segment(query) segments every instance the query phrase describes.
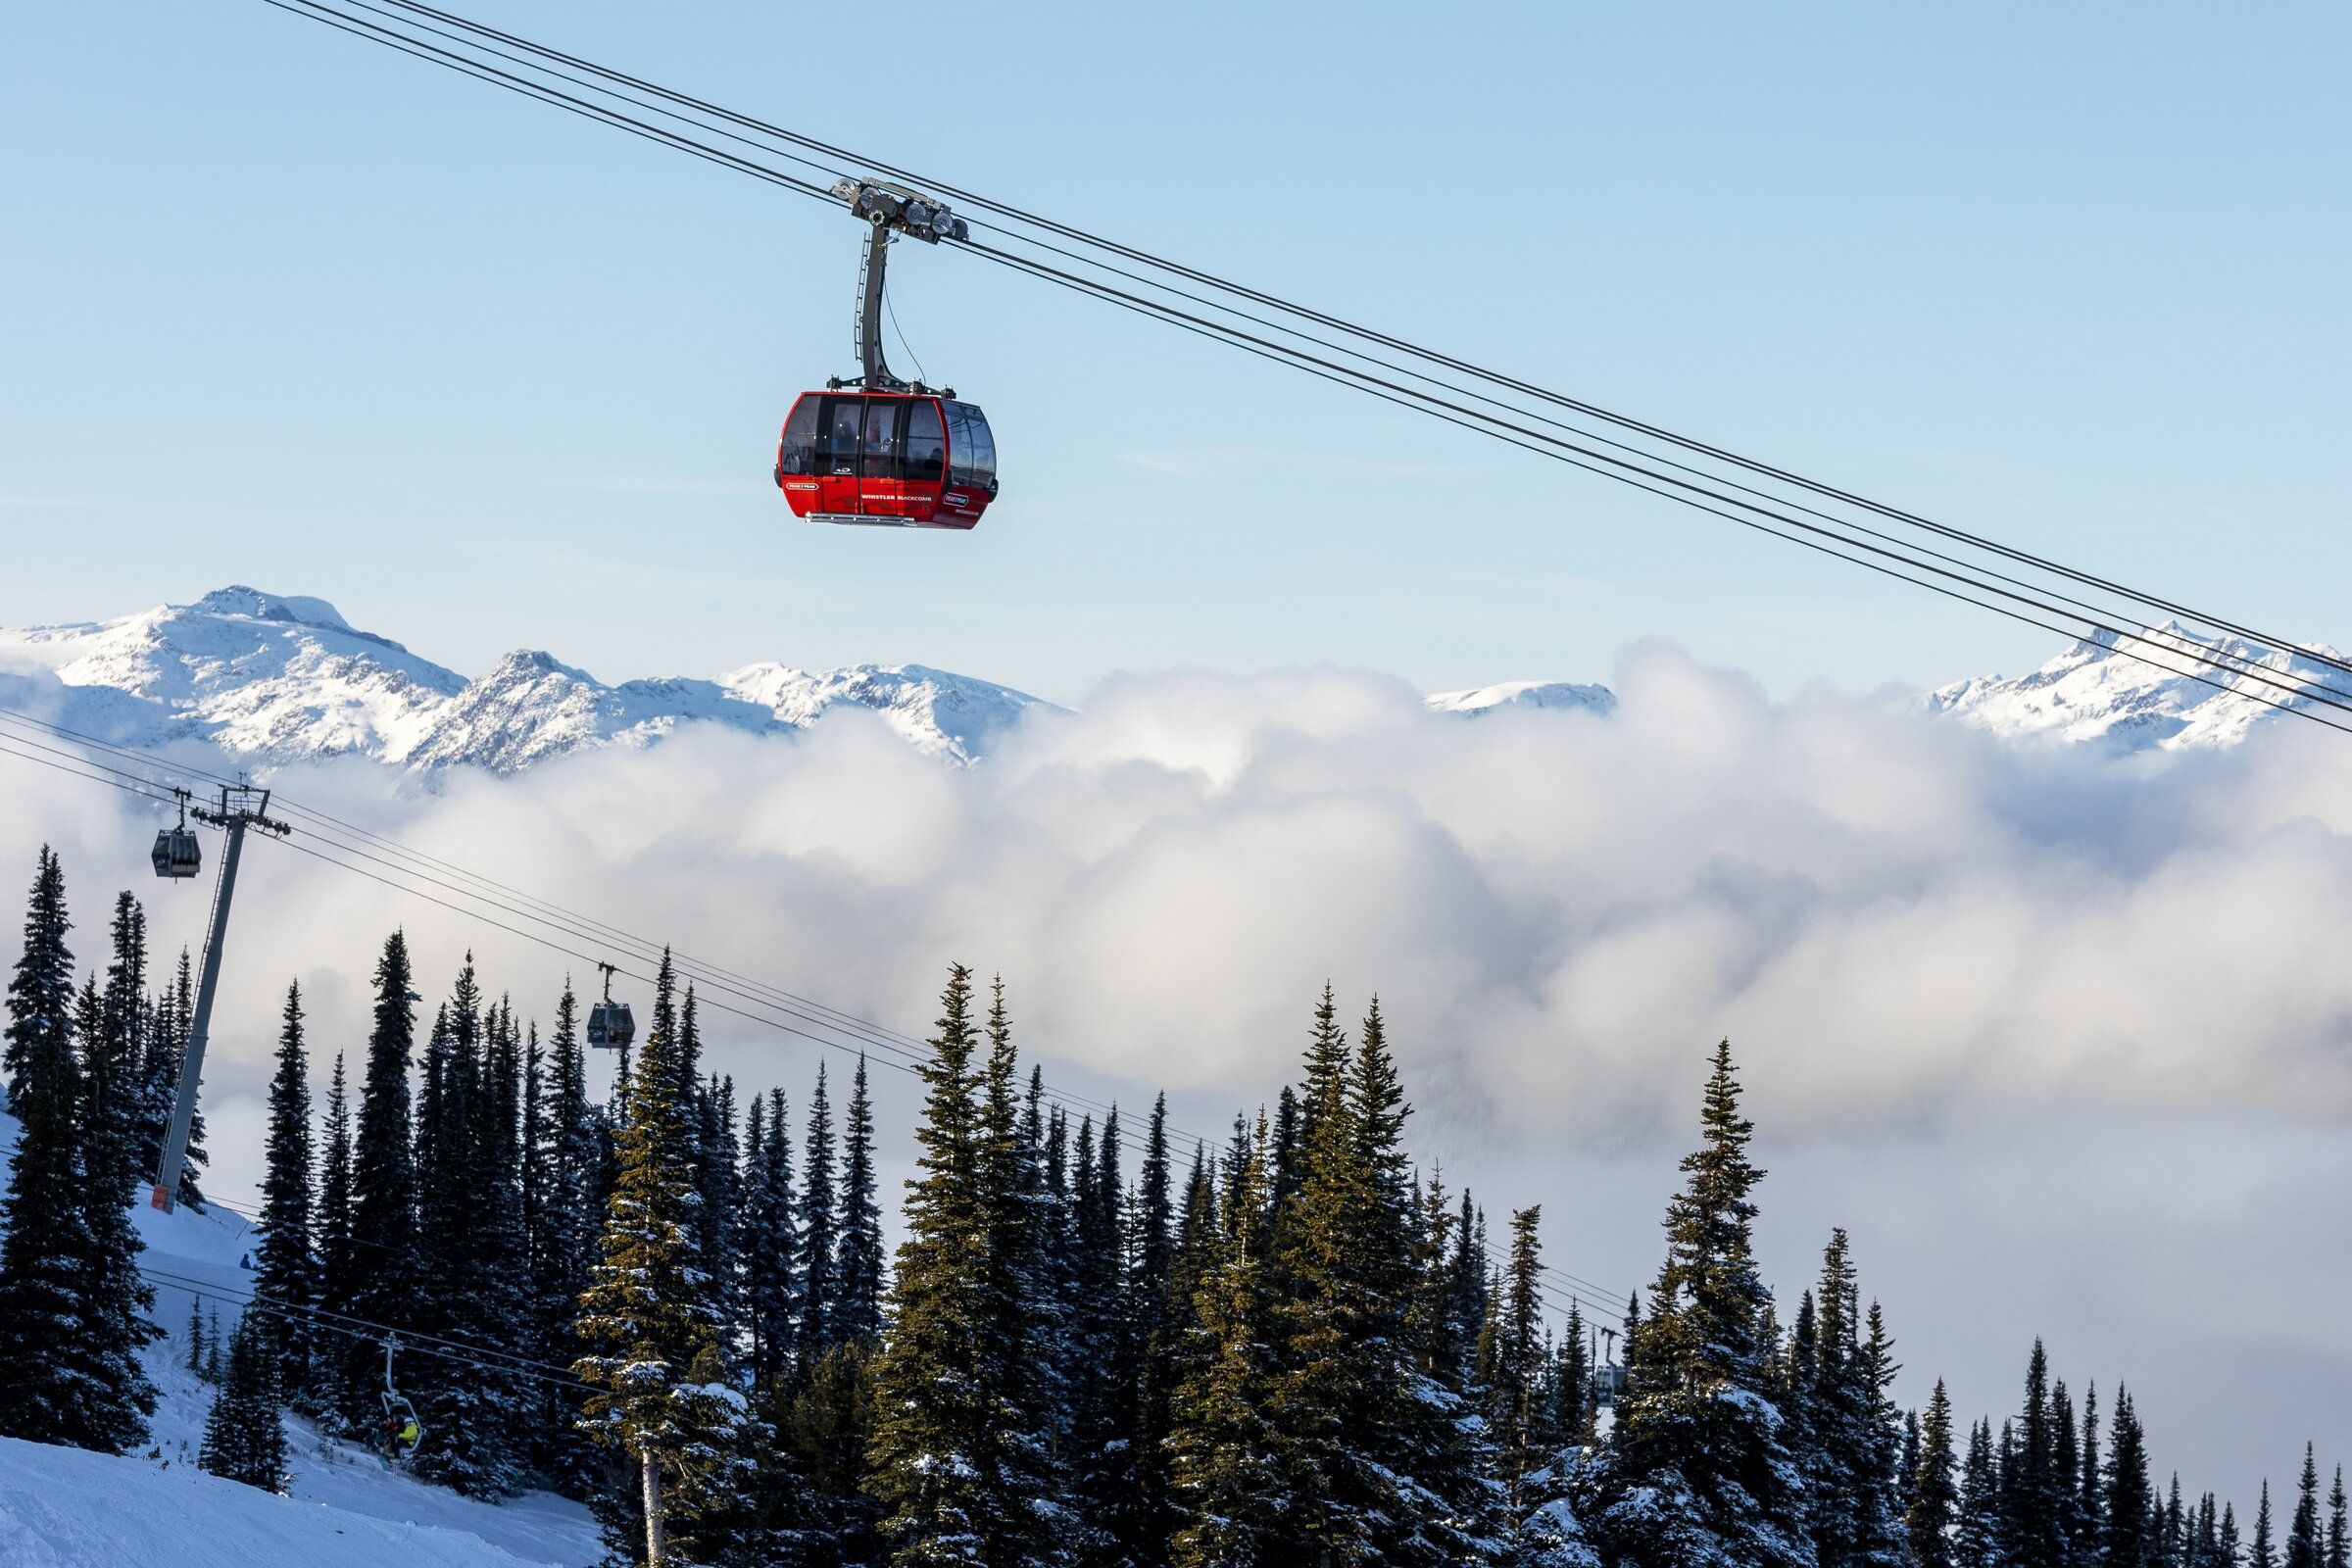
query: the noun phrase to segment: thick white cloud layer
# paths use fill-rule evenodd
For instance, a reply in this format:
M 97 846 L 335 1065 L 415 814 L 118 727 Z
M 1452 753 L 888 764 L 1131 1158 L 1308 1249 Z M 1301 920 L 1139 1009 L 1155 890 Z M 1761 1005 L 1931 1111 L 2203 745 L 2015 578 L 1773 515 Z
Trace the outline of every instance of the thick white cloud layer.
M 2312 725 L 2274 722 L 2239 750 L 2121 762 L 2079 751 L 2014 748 L 1899 700 L 1814 693 L 1774 705 L 1750 682 L 1649 645 L 1622 660 L 1619 711 L 1432 715 L 1402 683 L 1342 670 L 1114 678 L 1070 715 L 1040 714 L 968 772 L 927 762 L 867 714 L 843 711 L 790 742 L 687 732 L 650 751 L 590 753 L 507 780 L 453 775 L 434 793 L 366 766 L 306 770 L 277 781 L 288 794 L 425 851 L 837 1005 L 913 1027 L 952 958 L 1003 973 L 1047 1075 L 1133 1103 L 1162 1084 L 1204 1131 L 1289 1074 L 1313 994 L 1329 976 L 1352 1007 L 1377 987 L 1405 1061 L 1424 1147 L 1488 1184 L 1497 1204 L 1549 1196 L 1578 1272 L 1629 1285 L 1654 1265 L 1653 1223 L 1689 1127 L 1701 1049 L 1731 1036 L 1770 1141 L 1783 1214 L 1852 1222 L 1897 1321 L 1934 1326 L 1933 1370 L 1976 1375 L 1975 1401 L 1997 1405 L 2034 1331 L 2089 1351 L 2110 1342 L 2199 1356 L 2143 1244 L 2166 1233 L 2216 1249 L 2235 1231 L 2291 1246 L 2281 1215 L 2330 1233 L 2294 1265 L 2302 1284 L 2343 1290 L 2341 1184 L 2296 1188 L 2297 1170 L 2342 1171 L 2352 1102 L 2352 750 Z M 273 847 L 258 853 L 240 906 L 210 1114 L 222 1183 L 251 1179 L 272 995 L 299 974 L 325 1041 L 355 1043 L 371 951 L 396 920 L 419 940 L 428 995 L 470 941 L 491 981 L 543 1016 L 559 973 L 587 967 Z M 144 885 L 143 808 L 11 762 L 0 828 L 0 874 L 19 879 L 43 838 L 65 851 L 88 954 L 106 889 Z M 1990 1324 L 1936 1305 L 1953 1245 L 2046 1279 L 2065 1256 L 2097 1257 L 2104 1282 Z M 2246 1349 L 2245 1379 L 2278 1387 L 2346 1392 L 2341 1352 L 2278 1329 Z M 801 1083 L 809 1068 L 750 1024 L 720 1019 L 718 1059 L 748 1081 Z M 163 889 L 151 900 L 168 940 L 193 936 L 203 894 Z M 1820 1241 L 1813 1225 L 1775 1237 L 1785 1287 Z M 2245 1261 L 2201 1253 L 2177 1265 L 2239 1278 Z M 2092 1329 L 2091 1300 L 2137 1324 Z

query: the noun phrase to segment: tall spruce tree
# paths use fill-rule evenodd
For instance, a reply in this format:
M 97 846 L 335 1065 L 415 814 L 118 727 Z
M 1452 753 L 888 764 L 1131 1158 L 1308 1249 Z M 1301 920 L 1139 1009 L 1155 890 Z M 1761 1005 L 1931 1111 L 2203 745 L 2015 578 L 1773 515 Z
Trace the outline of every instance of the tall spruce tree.
M 1628 1390 L 1616 1405 L 1615 1460 L 1591 1511 L 1598 1534 L 1624 1563 L 1661 1567 L 1719 1559 L 1754 1565 L 1800 1564 L 1812 1554 L 1792 1525 L 1799 1498 L 1762 1378 L 1763 1348 L 1757 1338 L 1766 1298 L 1752 1252 L 1753 1189 L 1762 1174 L 1747 1157 L 1753 1125 L 1739 1112 L 1740 1090 L 1727 1041 L 1716 1050 L 1702 1106 L 1703 1146 L 1682 1162 L 1687 1184 L 1668 1208 L 1668 1255 L 1627 1352 Z
M 2151 1517 L 2158 1503 L 2147 1464 L 2144 1436 L 2128 1391 L 2118 1384 L 2106 1461 L 2101 1547 L 2103 1568 L 2154 1568 L 2158 1558 L 2158 1544 Z
M 694 1560 L 691 1523 L 728 1500 L 743 1478 L 734 1434 L 744 1408 L 741 1396 L 722 1383 L 716 1318 L 697 1263 L 696 1134 L 686 1099 L 694 1085 L 679 1069 L 682 1045 L 668 998 L 674 975 L 665 951 L 657 982 L 656 1022 L 638 1055 L 626 1097 L 628 1118 L 618 1134 L 618 1171 L 602 1237 L 602 1253 L 584 1298 L 576 1332 L 589 1348 L 572 1369 L 598 1390 L 587 1398 L 583 1426 L 594 1439 L 623 1450 L 636 1472 L 647 1564 Z M 612 1540 L 615 1552 L 629 1552 L 632 1541 Z
M 929 1057 L 918 1068 L 926 1087 L 917 1174 L 909 1183 L 903 1209 L 906 1232 L 893 1273 L 893 1327 L 875 1368 L 877 1415 L 869 1443 L 870 1488 L 884 1511 L 882 1526 L 899 1568 L 955 1564 L 997 1565 L 1010 1562 L 1003 1510 L 1014 1501 L 997 1491 L 1002 1466 L 994 1426 L 1002 1391 L 990 1386 L 985 1349 L 993 1320 L 989 1222 L 970 972 L 959 963 L 952 969 Z
M 796 1267 L 799 1300 L 798 1342 L 805 1356 L 822 1352 L 840 1342 L 836 1322 L 838 1196 L 836 1190 L 835 1140 L 825 1066 L 820 1061 L 803 1147 L 803 1181 Z
M 1111 1530 L 1120 1551 L 1130 1562 L 1149 1562 L 1164 1548 L 1176 1526 L 1168 1490 L 1166 1446 L 1173 1390 L 1171 1273 L 1176 1238 L 1165 1094 L 1156 1097 L 1146 1135 L 1134 1204 L 1129 1211 L 1131 1266 L 1127 1282 L 1129 1331 L 1123 1341 L 1131 1358 L 1120 1376 L 1132 1401 L 1126 1417 L 1129 1464 Z
M 748 1160 L 742 1241 L 745 1263 L 744 1293 L 751 1374 L 755 1387 L 762 1387 L 785 1373 L 792 1364 L 797 1289 L 795 1259 L 800 1248 L 787 1101 L 781 1090 L 771 1090 L 765 1097 L 754 1097 L 747 1124 Z
M 263 1326 L 264 1313 L 251 1310 L 241 1317 L 230 1339 L 224 1375 L 206 1422 L 198 1461 L 204 1471 L 270 1493 L 283 1492 L 287 1483 L 285 1439 L 280 1417 L 285 1403 L 277 1376 L 279 1358 L 274 1336 Z
M 10 1373 L 0 1381 L 0 1435 L 121 1453 L 142 1439 L 156 1399 L 136 1351 L 155 1335 L 144 1317 L 153 1299 L 135 1268 L 140 1243 L 123 1207 L 135 1181 L 128 1061 L 94 980 L 74 996 L 63 873 L 56 857 L 45 847 L 38 856 L 22 955 L 8 995 L 11 1102 L 20 1133 L 0 1209 L 0 1349 Z
M 1954 1446 L 1951 1404 L 1942 1380 L 1937 1379 L 1920 1426 L 1920 1453 L 1904 1523 L 1914 1568 L 1956 1568 L 1955 1544 L 1952 1539 L 1961 1501 Z
M 1263 1114 L 1231 1180 L 1220 1231 L 1191 1238 L 1202 1254 L 1194 1296 L 1194 1346 L 1182 1361 L 1169 1441 L 1171 1492 L 1184 1521 L 1172 1541 L 1173 1568 L 1267 1568 L 1284 1561 L 1312 1562 L 1281 1556 L 1285 1519 L 1298 1501 L 1288 1490 L 1292 1471 L 1268 1410 L 1281 1375 L 1271 1350 L 1276 1303 L 1268 1278 L 1269 1135 Z M 1209 1186 L 1203 1178 L 1188 1210 L 1208 1230 Z
M 838 1339 L 845 1344 L 869 1345 L 881 1337 L 884 1285 L 884 1250 L 876 1194 L 874 1127 L 865 1057 L 860 1053 L 845 1120 L 842 1174 L 836 1233 L 837 1308 L 833 1320 Z
M 352 1128 L 345 1056 L 337 1052 L 329 1085 L 324 1124 L 325 1134 L 315 1227 L 319 1262 L 319 1300 L 323 1311 L 341 1316 L 354 1316 L 360 1269 L 354 1223 L 354 1176 Z M 314 1404 L 332 1430 L 340 1428 L 353 1401 L 347 1381 L 347 1359 L 331 1335 L 315 1347 L 314 1364 L 323 1384 Z
M 352 1315 L 394 1329 L 414 1327 L 413 1312 L 423 1265 L 418 1250 L 417 1201 L 410 1078 L 415 1045 L 413 967 L 404 933 L 396 930 L 386 939 L 374 971 L 371 1022 L 361 1091 L 352 1173 Z M 371 1424 L 376 1414 L 373 1388 L 381 1379 L 374 1346 L 355 1341 L 346 1349 L 345 1386 L 352 1391 L 345 1418 L 355 1424 Z
M 172 977 L 153 1003 L 142 1077 L 141 1172 L 157 1169 L 175 1101 L 179 1068 L 184 1059 L 193 1016 L 195 990 L 191 955 L 183 945 Z M 176 1205 L 201 1213 L 206 1207 L 198 1174 L 210 1161 L 205 1142 L 206 1124 L 201 1107 L 192 1111 L 175 1197 Z
M 1953 1560 L 1958 1568 L 2002 1568 L 2001 1545 L 2002 1525 L 1998 1485 L 1989 1422 L 1981 1420 L 1972 1430 L 1963 1475 L 1953 1545 Z
M 2274 1537 L 2271 1501 L 2267 1477 L 2261 1485 L 2257 1514 L 2245 1560 L 2247 1568 L 2279 1568 Z
M 78 1162 L 78 1075 L 66 1035 L 27 1031 L 22 1053 L 11 1060 L 11 1104 L 19 1123 L 19 1138 L 0 1213 L 0 1360 L 12 1373 L 0 1382 L 0 1436 L 98 1446 L 84 1404 L 86 1390 L 70 1356 L 85 1323 L 74 1244 L 81 1207 Z
M 731 1076 L 712 1074 L 704 1084 L 698 1104 L 699 1126 L 697 1184 L 700 1200 L 699 1250 L 704 1270 L 710 1280 L 714 1305 L 720 1314 L 722 1358 L 733 1361 L 733 1348 L 743 1334 L 743 1297 L 737 1237 L 742 1210 L 741 1148 L 738 1141 L 735 1087 Z
M 2321 1524 L 2319 1477 L 2315 1446 L 2307 1442 L 2305 1460 L 2299 1480 L 2296 1505 L 2290 1521 L 2283 1556 L 2283 1568 L 2324 1568 L 2324 1543 Z
M 110 931 L 111 954 L 105 974 L 103 1038 L 109 1062 L 106 1100 L 117 1105 L 126 1146 L 119 1155 L 127 1182 L 133 1183 L 157 1169 L 160 1139 L 150 1147 L 146 1124 L 146 1056 L 155 1014 L 154 1000 L 147 995 L 147 929 L 144 909 L 131 892 L 119 893 Z
M 2337 1465 L 2328 1496 L 2328 1519 L 2325 1559 L 2328 1568 L 2352 1568 L 2352 1530 L 2348 1530 L 2347 1501 L 2342 1466 Z
M 1015 1053 L 1002 978 L 994 982 L 985 1037 L 989 1053 L 979 1085 L 979 1175 L 983 1198 L 987 1269 L 983 1335 L 974 1373 L 995 1406 L 992 1447 L 996 1462 L 996 1561 L 1041 1563 L 1068 1558 L 1102 1560 L 1113 1548 L 1112 1516 L 1099 1488 L 1090 1496 L 1084 1472 L 1066 1477 L 1057 1462 L 1055 1396 L 1066 1391 L 1067 1381 L 1045 1372 L 1066 1303 L 1054 1294 L 1045 1244 L 1049 1200 L 1037 1149 L 1024 1130 Z M 1075 1490 L 1074 1508 L 1056 1512 L 1054 1503 Z
M 72 953 L 65 941 L 70 928 L 62 864 L 46 844 L 39 850 L 24 928 L 24 945 L 12 974 L 7 996 L 8 1021 L 0 1059 L 12 1107 L 22 1100 L 35 1060 L 53 1052 L 61 1059 L 70 1058 L 74 988 Z
M 76 1124 L 82 1210 L 78 1235 L 74 1237 L 83 1325 L 75 1352 L 90 1368 L 95 1446 L 121 1452 L 145 1438 L 157 1396 L 138 1354 L 143 1347 L 163 1337 L 151 1318 L 155 1295 L 136 1263 L 144 1245 L 131 1221 L 129 1205 L 148 1173 L 137 1166 L 138 1113 L 135 1039 L 93 982 L 85 984 L 76 1010 L 76 1039 L 80 1050 L 79 1103 Z
M 1074 1157 L 1069 1286 L 1059 1330 L 1069 1420 L 1070 1484 L 1076 1513 L 1093 1535 L 1106 1537 L 1130 1472 L 1131 1433 L 1124 1419 L 1131 1408 L 1128 1376 L 1132 1370 L 1122 1237 L 1123 1197 L 1117 1160 L 1121 1134 L 1115 1105 L 1108 1115 L 1098 1147 L 1091 1118 L 1083 1120 Z
M 602 1108 L 589 1096 L 576 998 L 567 979 L 559 998 L 549 1047 L 546 1110 L 539 1129 L 539 1216 L 533 1253 L 532 1310 L 537 1358 L 566 1365 L 584 1351 L 572 1329 L 598 1254 L 604 1200 L 603 1179 L 611 1163 Z M 553 1412 L 534 1446 L 537 1466 L 559 1489 L 576 1496 L 590 1488 L 594 1475 L 593 1447 L 578 1430 L 579 1399 L 569 1390 L 546 1389 Z
M 261 1215 L 262 1238 L 256 1251 L 255 1292 L 279 1310 L 260 1330 L 267 1351 L 276 1357 L 275 1384 L 295 1404 L 307 1406 L 316 1335 L 313 1311 L 320 1302 L 322 1283 L 313 1222 L 315 1200 L 310 1091 L 301 996 L 298 983 L 289 985 L 281 1011 L 280 1030 L 268 1099 L 269 1112 Z
M 1537 1403 L 1544 1358 L 1542 1343 L 1540 1204 L 1512 1212 L 1511 1245 L 1495 1317 L 1486 1415 L 1508 1506 L 1516 1515 L 1524 1506 L 1523 1483 L 1545 1459 L 1541 1439 L 1545 1426 Z

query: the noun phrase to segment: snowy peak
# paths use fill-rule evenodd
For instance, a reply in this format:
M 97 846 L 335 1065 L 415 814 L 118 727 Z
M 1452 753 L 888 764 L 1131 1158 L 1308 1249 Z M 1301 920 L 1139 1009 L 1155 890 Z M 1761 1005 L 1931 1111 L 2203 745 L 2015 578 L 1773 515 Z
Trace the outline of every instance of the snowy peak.
M 290 598 L 267 594 L 245 585 L 232 585 L 207 594 L 187 609 L 190 612 L 297 623 L 345 633 L 355 630 L 329 603 L 319 599 L 299 596 Z
M 923 754 L 959 766 L 980 761 L 997 735 L 1026 710 L 1050 706 L 1021 692 L 920 665 L 872 665 L 812 673 L 766 662 L 712 680 L 667 677 L 608 684 L 541 650 L 515 650 L 475 680 L 420 658 L 389 638 L 356 628 L 326 600 L 230 585 L 183 606 L 165 606 L 110 620 L 0 631 L 0 704 L 28 709 L 120 744 L 158 746 L 188 740 L 209 741 L 236 760 L 278 764 L 349 755 L 424 770 L 466 764 L 508 774 L 588 747 L 651 745 L 687 723 L 710 722 L 763 736 L 802 729 L 838 708 L 869 709 Z
M 211 739 L 235 756 L 274 761 L 350 754 L 384 756 L 404 748 L 432 710 L 464 686 L 462 678 L 383 637 L 357 630 L 323 600 L 272 595 L 234 585 L 186 606 L 162 606 L 118 619 L 0 631 L 0 669 L 39 681 L 43 674 L 68 691 L 51 697 L 111 739 L 146 746 L 192 738 Z
M 890 665 L 861 664 L 815 674 L 765 662 L 721 675 L 717 685 L 736 698 L 765 710 L 781 724 L 803 727 L 833 707 L 852 704 L 878 711 L 893 728 L 925 755 L 966 764 L 984 758 L 998 735 L 1030 710 L 1054 709 L 1051 704 L 1012 689 L 917 664 Z
M 1515 680 L 1464 691 L 1429 695 L 1424 701 L 1432 710 L 1475 716 L 1504 709 L 1569 710 L 1586 710 L 1604 716 L 1614 711 L 1618 701 L 1605 685 Z
M 2011 679 L 1984 676 L 1940 687 L 1925 699 L 1930 711 L 1956 714 L 2006 738 L 2095 744 L 2114 752 L 2225 748 L 2236 744 L 2279 710 L 2244 699 L 2247 695 L 2298 708 L 2311 706 L 2309 698 L 2290 694 L 2307 687 L 2352 680 L 2320 660 L 2283 654 L 2232 637 L 2204 638 L 2169 621 L 2137 637 L 2102 632 L 2072 647 L 2029 675 Z M 2333 660 L 2336 651 L 2320 645 L 2313 652 Z M 2228 673 L 2201 660 L 2214 659 L 2237 673 Z

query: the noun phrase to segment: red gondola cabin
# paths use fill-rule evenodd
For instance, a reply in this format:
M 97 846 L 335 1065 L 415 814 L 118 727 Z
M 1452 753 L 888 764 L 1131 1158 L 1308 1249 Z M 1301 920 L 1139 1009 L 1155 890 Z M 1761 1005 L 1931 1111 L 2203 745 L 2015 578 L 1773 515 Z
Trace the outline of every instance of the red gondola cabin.
M 971 529 L 998 492 L 995 450 L 988 424 L 979 407 L 925 393 L 878 393 L 845 389 L 803 393 L 783 426 L 775 469 L 776 480 L 796 515 L 815 522 L 943 529 Z

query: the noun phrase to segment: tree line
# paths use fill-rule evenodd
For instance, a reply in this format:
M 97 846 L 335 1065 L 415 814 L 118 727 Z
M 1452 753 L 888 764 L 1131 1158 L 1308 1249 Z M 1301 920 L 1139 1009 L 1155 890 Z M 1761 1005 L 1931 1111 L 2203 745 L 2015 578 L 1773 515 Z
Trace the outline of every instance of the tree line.
M 1313 1008 L 1298 1084 L 1180 1160 L 1160 1100 L 1141 1126 L 1065 1111 L 1019 1061 L 1006 991 L 954 968 L 920 1072 L 925 1096 L 895 1257 L 885 1259 L 864 1060 L 838 1118 L 823 1068 L 805 1106 L 706 1071 L 700 1004 L 664 955 L 644 1038 L 605 1102 L 590 1095 L 578 1002 L 565 987 L 547 1030 L 484 988 L 469 956 L 426 1018 L 404 935 L 379 949 L 355 1085 L 338 1051 L 317 1106 L 308 1015 L 297 986 L 280 1007 L 253 1286 L 256 1302 L 224 1334 L 213 1310 L 189 1323 L 187 1363 L 220 1386 L 200 1462 L 272 1491 L 286 1482 L 281 1408 L 371 1441 L 383 1418 L 384 1335 L 406 1336 L 398 1377 L 424 1429 L 415 1471 L 479 1497 L 546 1486 L 590 1502 L 614 1562 L 1243 1568 L 1364 1564 L 1622 1568 L 2348 1568 L 2344 1493 L 2309 1452 L 2283 1518 L 2158 1484 L 2129 1390 L 2074 1396 L 2035 1344 L 2017 1411 L 1961 1428 L 1940 1382 L 1917 1411 L 1893 1402 L 1894 1340 L 1839 1231 L 1786 1324 L 1751 1250 L 1757 1182 L 1729 1044 L 1717 1047 L 1656 1280 L 1625 1308 L 1623 1365 L 1593 1366 L 1582 1312 L 1546 1313 L 1539 1207 L 1519 1208 L 1492 1241 L 1481 1205 L 1415 1168 L 1405 1140 L 1410 1108 L 1377 1002 L 1348 1030 L 1328 987 Z M 42 851 L 8 1000 L 5 1075 L 20 1133 L 0 1235 L 0 1433 L 124 1453 L 140 1443 L 156 1397 L 143 1353 L 160 1335 L 125 1210 L 153 1159 L 185 1028 L 187 964 L 151 994 L 137 900 L 116 901 L 108 966 L 75 986 L 61 868 Z

